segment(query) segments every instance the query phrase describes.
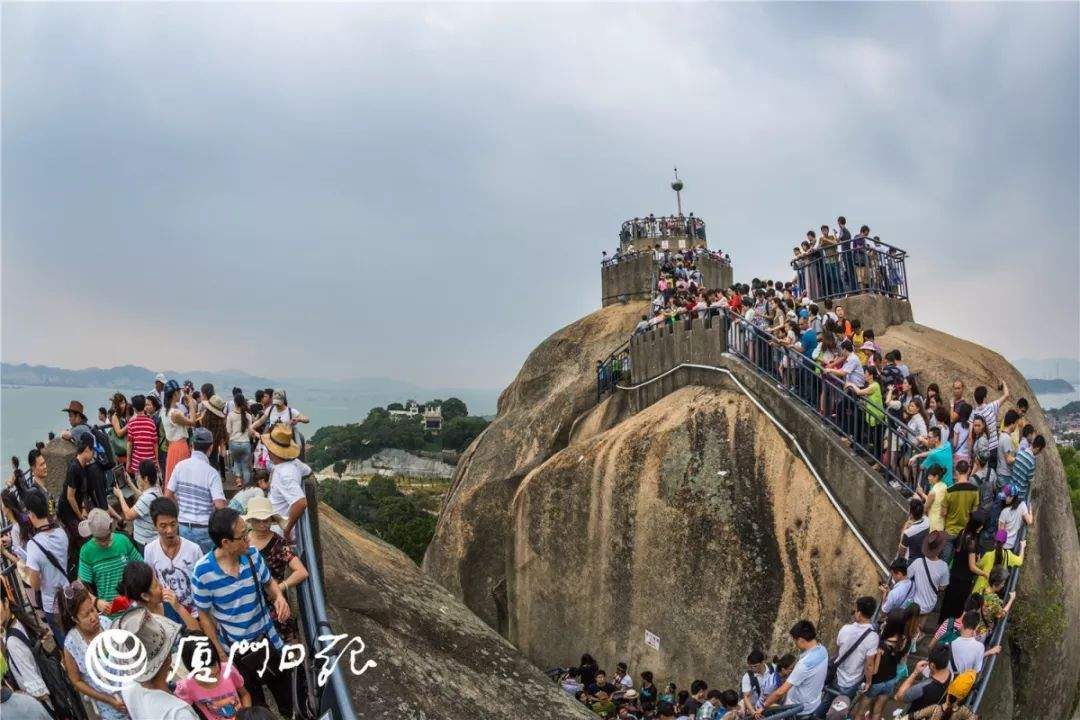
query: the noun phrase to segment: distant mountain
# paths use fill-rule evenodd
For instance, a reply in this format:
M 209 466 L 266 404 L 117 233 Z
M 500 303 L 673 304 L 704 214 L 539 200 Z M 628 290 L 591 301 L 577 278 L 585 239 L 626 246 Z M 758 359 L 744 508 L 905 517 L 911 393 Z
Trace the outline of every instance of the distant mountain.
M 1027 378 L 1035 378 L 1064 379 L 1075 385 L 1080 384 L 1080 360 L 1073 358 L 1015 359 L 1012 364 Z
M 1034 393 L 1067 393 L 1072 392 L 1075 388 L 1067 381 L 1059 378 L 1053 379 L 1025 378 Z
M 72 370 L 48 366 L 2 363 L 0 367 L 0 385 L 70 387 L 141 388 L 152 388 L 156 372 L 140 366 L 128 365 L 104 369 L 95 367 L 78 370 Z M 179 371 L 167 370 L 164 374 L 179 381 L 191 379 L 198 384 L 209 382 L 220 388 L 274 386 L 274 380 L 238 371 Z

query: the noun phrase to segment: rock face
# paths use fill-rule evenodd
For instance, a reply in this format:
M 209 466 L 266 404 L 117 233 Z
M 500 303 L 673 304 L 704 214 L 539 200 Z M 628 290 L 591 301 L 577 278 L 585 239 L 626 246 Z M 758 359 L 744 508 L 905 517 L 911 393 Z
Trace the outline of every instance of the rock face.
M 367 534 L 328 507 L 321 506 L 319 518 L 320 537 L 328 611 L 334 632 L 361 637 L 367 647 L 361 659 L 378 663 L 359 677 L 345 672 L 357 717 L 393 720 L 518 720 L 523 717 L 557 720 L 595 717 L 563 692 L 508 643 L 447 592 L 423 574 L 407 555 Z
M 623 342 L 648 306 L 647 302 L 606 307 L 551 335 L 530 354 L 514 382 L 500 395 L 497 417 L 462 456 L 443 507 L 434 538 L 424 558 L 424 571 L 460 598 L 483 620 L 504 634 L 508 631 L 505 576 L 510 551 L 509 510 L 514 492 L 525 475 L 567 444 L 575 419 L 595 403 L 595 362 Z
M 412 477 L 439 478 L 449 479 L 454 475 L 454 466 L 436 458 L 419 456 L 400 449 L 382 449 L 366 460 L 348 460 L 343 476 L 380 475 L 390 476 L 401 475 Z M 333 476 L 332 466 L 322 471 L 325 476 Z
M 510 640 L 535 662 L 545 666 L 565 663 L 587 650 L 608 666 L 625 659 L 636 672 L 651 669 L 659 680 L 675 679 L 682 687 L 697 678 L 737 678 L 751 649 L 792 648 L 786 631 L 800 617 L 823 618 L 821 632 L 833 638 L 859 595 L 873 594 L 879 579 L 875 565 L 843 522 L 806 467 L 789 450 L 784 438 L 744 395 L 714 388 L 686 387 L 609 430 L 563 450 L 524 478 L 513 500 L 513 567 L 509 578 Z M 660 637 L 658 650 L 645 643 L 646 630 Z

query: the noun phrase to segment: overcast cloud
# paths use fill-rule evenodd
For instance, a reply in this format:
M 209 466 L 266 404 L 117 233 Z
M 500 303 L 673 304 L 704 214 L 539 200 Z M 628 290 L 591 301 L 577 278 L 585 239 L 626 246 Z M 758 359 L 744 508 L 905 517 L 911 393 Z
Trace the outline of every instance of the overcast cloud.
M 1078 142 L 1080 4 L 520 5 L 120 5 L 4 4 L 2 23 L 2 359 L 67 366 L 234 367 L 274 376 L 391 376 L 431 386 L 498 387 L 511 380 L 527 353 L 549 333 L 599 307 L 599 250 L 612 248 L 621 219 L 674 209 L 668 184 L 673 163 L 685 179 L 684 203 L 708 222 L 710 244 L 732 252 L 737 278 L 790 276 L 789 251 L 807 230 L 842 214 L 911 253 L 908 270 L 916 319 L 1015 357 L 1080 356 L 1080 146 Z

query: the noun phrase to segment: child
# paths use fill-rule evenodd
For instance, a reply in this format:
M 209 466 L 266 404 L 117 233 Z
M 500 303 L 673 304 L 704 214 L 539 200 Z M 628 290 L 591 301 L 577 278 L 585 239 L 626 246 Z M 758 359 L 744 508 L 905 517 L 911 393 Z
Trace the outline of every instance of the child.
M 234 720 L 240 710 L 251 706 L 251 696 L 243 686 L 243 678 L 234 666 L 226 673 L 213 645 L 203 636 L 199 642 L 200 636 L 194 636 L 181 643 L 181 659 L 192 674 L 177 684 L 175 695 L 195 708 L 204 720 Z M 202 656 L 207 657 L 204 648 L 209 648 L 209 661 L 196 672 L 195 658 L 197 650 L 202 650 Z M 201 677 L 209 677 L 204 682 Z

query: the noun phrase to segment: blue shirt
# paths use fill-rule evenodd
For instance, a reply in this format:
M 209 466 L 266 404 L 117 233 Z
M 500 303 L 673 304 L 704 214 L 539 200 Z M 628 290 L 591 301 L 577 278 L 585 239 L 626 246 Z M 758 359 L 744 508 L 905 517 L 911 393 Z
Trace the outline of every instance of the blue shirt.
M 271 575 L 257 548 L 250 547 L 246 556 L 240 557 L 240 568 L 238 577 L 234 577 L 222 571 L 214 552 L 210 552 L 193 567 L 192 581 L 195 604 L 201 612 L 209 612 L 216 622 L 219 638 L 227 651 L 234 642 L 242 640 L 255 641 L 267 637 L 276 649 L 280 650 L 284 644 L 269 615 L 267 602 L 262 595 L 262 586 L 270 582 Z M 252 569 L 259 583 L 253 580 Z
M 818 341 L 816 332 L 812 329 L 808 329 L 803 331 L 800 337 L 799 342 L 803 349 L 803 353 L 808 359 L 811 358 Z
M 940 465 L 944 470 L 943 481 L 947 487 L 953 486 L 953 456 L 951 444 L 943 441 L 938 447 L 929 452 L 929 453 L 923 461 L 921 467 L 928 468 L 935 464 Z
M 1015 489 L 1018 496 L 1023 500 L 1027 499 L 1029 492 L 1031 481 L 1033 477 L 1036 465 L 1036 459 L 1033 453 L 1029 449 L 1025 448 L 1016 454 L 1012 469 L 1011 482 Z

